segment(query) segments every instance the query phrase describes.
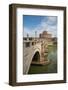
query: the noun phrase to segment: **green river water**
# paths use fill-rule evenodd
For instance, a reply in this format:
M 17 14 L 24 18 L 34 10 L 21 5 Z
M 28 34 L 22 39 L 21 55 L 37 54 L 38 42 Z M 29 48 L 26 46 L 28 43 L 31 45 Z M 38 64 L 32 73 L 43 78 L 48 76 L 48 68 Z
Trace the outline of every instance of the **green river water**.
M 57 45 L 52 45 L 54 46 L 48 46 L 48 57 L 47 58 L 49 59 L 50 63 L 47 65 L 31 65 L 29 70 L 28 74 L 40 74 L 45 73 L 43 74 L 48 73 L 57 73 Z

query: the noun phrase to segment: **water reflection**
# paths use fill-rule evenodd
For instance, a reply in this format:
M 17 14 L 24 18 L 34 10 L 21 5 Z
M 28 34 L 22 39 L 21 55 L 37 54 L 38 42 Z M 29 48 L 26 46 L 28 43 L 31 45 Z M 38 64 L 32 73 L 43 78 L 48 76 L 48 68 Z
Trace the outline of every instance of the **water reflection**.
M 50 61 L 51 62 L 48 66 L 48 72 L 57 72 L 57 51 L 55 50 L 53 51 L 48 54 L 48 58 Z

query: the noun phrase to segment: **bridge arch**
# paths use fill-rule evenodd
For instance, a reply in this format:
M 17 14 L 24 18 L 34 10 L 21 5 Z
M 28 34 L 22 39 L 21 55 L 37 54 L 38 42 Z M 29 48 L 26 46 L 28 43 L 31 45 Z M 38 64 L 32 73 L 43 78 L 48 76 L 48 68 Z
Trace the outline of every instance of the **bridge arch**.
M 40 61 L 40 55 L 39 51 L 36 51 L 32 59 L 32 61 L 37 61 L 35 62 Z
M 37 47 L 33 50 L 34 52 L 32 54 L 31 63 L 40 61 L 41 59 L 41 48 Z

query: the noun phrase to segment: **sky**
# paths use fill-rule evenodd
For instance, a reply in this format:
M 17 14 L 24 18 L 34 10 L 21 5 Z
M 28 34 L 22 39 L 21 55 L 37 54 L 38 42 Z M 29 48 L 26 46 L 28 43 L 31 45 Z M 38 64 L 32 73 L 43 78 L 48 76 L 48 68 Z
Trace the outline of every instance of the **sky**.
M 57 37 L 57 16 L 37 16 L 33 15 L 35 16 L 31 15 L 24 15 L 23 18 L 23 23 L 24 33 L 24 37 L 28 36 L 26 35 L 29 34 L 29 37 L 35 37 L 35 32 L 37 32 L 37 37 L 39 37 L 39 34 L 43 32 L 43 31 L 47 31 L 52 34 L 53 37 Z

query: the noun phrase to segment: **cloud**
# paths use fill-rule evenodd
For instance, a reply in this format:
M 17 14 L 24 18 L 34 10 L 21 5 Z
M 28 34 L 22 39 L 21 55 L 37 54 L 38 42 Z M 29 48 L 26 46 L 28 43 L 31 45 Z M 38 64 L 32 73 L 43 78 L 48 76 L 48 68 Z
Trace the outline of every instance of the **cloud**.
M 57 24 L 57 17 L 55 16 L 49 16 L 48 19 L 47 23 L 50 25 L 54 25 Z
M 47 17 L 49 21 L 53 21 L 53 23 L 56 19 L 56 17 L 54 16 L 51 16 Z
M 57 36 L 57 17 L 53 16 L 48 16 L 46 17 L 44 17 L 42 21 L 41 20 L 40 25 L 39 23 L 36 27 L 31 30 L 27 27 L 24 27 L 24 36 L 27 36 L 27 32 L 28 33 L 30 37 L 35 37 L 35 31 L 37 31 L 37 36 L 40 36 L 38 35 L 44 31 L 47 31 L 53 35 L 51 36 Z M 47 18 L 47 20 L 45 19 Z

